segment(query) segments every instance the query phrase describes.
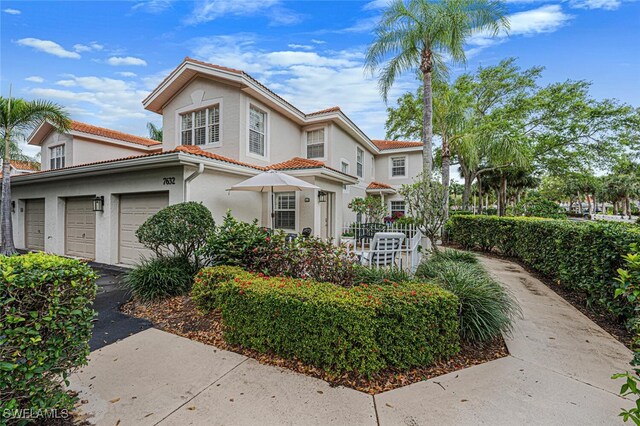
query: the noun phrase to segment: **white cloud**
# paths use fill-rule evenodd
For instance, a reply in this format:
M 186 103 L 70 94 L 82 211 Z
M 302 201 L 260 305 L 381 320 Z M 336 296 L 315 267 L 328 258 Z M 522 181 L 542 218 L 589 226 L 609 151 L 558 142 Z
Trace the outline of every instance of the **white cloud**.
M 621 3 L 621 0 L 571 0 L 570 3 L 571 7 L 583 9 L 597 9 L 614 10 L 618 9 Z
M 288 44 L 288 47 L 292 49 L 313 50 L 313 46 L 309 45 L 299 44 Z
M 101 50 L 105 47 L 104 46 L 95 42 L 92 42 L 88 44 L 75 44 L 73 47 L 76 52 L 102 51 Z
M 4 9 L 3 12 L 12 15 L 20 15 L 21 13 L 21 11 L 16 9 L 8 8 L 6 9 Z
M 68 58 L 79 59 L 81 56 L 76 52 L 66 50 L 59 44 L 49 40 L 43 40 L 35 38 L 24 38 L 17 41 L 17 44 L 34 48 L 36 50 L 50 54 L 59 57 L 64 58 Z
M 44 81 L 44 79 L 42 77 L 38 76 L 30 76 L 24 79 L 27 81 L 37 83 L 43 83 Z
M 474 56 L 485 48 L 498 43 L 505 42 L 508 36 L 532 36 L 541 34 L 554 32 L 566 25 L 574 16 L 564 13 L 560 5 L 545 5 L 538 8 L 515 13 L 509 16 L 510 26 L 510 33 L 502 32 L 495 37 L 485 32 L 478 33 L 471 37 L 468 43 L 471 48 L 466 52 L 468 57 Z
M 383 137 L 386 117 L 386 107 L 380 95 L 376 78 L 364 74 L 363 67 L 365 46 L 355 46 L 350 50 L 309 52 L 284 50 L 278 51 L 268 51 L 257 47 L 255 38 L 250 33 L 194 39 L 191 47 L 193 56 L 212 63 L 243 69 L 306 113 L 338 105 L 371 137 Z M 390 94 L 390 100 L 409 90 L 414 90 L 417 84 L 411 72 L 399 79 Z
M 132 72 L 116 72 L 116 74 L 121 76 L 124 77 L 131 77 L 129 78 L 137 77 L 137 74 L 136 74 Z
M 163 12 L 172 6 L 172 0 L 146 0 L 137 2 L 132 8 L 133 12 L 139 10 L 149 13 L 156 14 Z
M 298 23 L 302 20 L 302 16 L 295 12 L 280 5 L 281 0 L 197 0 L 194 8 L 192 12 L 185 22 L 192 25 L 199 24 L 215 20 L 224 16 L 253 16 L 262 14 L 269 19 L 271 25 L 290 25 Z
M 107 63 L 113 66 L 146 66 L 147 62 L 143 59 L 129 56 L 121 57 L 116 56 L 108 58 Z
M 326 44 L 326 41 L 315 39 L 311 39 L 311 42 L 315 44 Z
M 392 0 L 374 0 L 365 4 L 363 7 L 364 10 L 375 10 L 387 8 L 392 2 Z

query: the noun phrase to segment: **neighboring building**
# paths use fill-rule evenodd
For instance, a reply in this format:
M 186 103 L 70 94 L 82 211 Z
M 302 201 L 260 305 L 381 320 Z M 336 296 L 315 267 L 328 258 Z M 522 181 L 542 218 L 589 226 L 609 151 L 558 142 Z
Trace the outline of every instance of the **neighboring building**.
M 36 161 L 11 160 L 9 165 L 10 167 L 10 176 L 20 175 L 25 174 L 32 173 L 40 170 L 40 164 Z M 3 162 L 0 158 L 0 178 L 2 175 L 2 166 Z
M 218 222 L 229 208 L 240 220 L 258 219 L 266 226 L 270 226 L 267 194 L 226 191 L 233 185 L 268 169 L 280 170 L 315 184 L 320 190 L 275 194 L 276 227 L 296 233 L 307 227 L 323 238 L 339 237 L 343 224 L 357 220 L 347 206 L 352 199 L 370 194 L 381 195 L 392 211 L 404 210 L 404 203 L 395 190 L 402 184 L 411 182 L 422 169 L 422 144 L 414 142 L 371 141 L 337 106 L 306 115 L 244 72 L 186 58 L 142 103 L 146 109 L 162 115 L 164 141 L 159 142 L 74 121 L 70 132 L 59 135 L 49 123 L 43 123 L 29 138 L 29 143 L 41 147 L 42 171 L 13 177 L 13 199 L 17 203 L 13 218 L 16 246 L 86 258 L 109 264 L 134 264 L 147 253 L 137 241 L 135 231 L 141 223 L 164 206 L 185 201 L 200 201 L 209 208 Z

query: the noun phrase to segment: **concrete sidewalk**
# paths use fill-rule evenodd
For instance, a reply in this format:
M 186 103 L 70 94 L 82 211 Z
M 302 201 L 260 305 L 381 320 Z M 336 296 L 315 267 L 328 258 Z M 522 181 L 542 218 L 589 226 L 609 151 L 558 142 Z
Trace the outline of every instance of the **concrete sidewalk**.
M 502 425 L 525 424 L 554 425 L 559 424 L 607 425 L 620 423 L 617 415 L 621 407 L 631 407 L 633 403 L 618 396 L 619 384 L 610 379 L 611 374 L 628 369 L 631 352 L 582 314 L 515 263 L 482 257 L 483 262 L 495 277 L 511 290 L 522 306 L 523 318 L 516 320 L 514 334 L 506 340 L 511 356 L 377 395 L 373 397 L 351 389 L 331 386 L 323 381 L 279 368 L 260 364 L 254 360 L 154 329 L 144 331 L 92 353 L 89 366 L 71 377 L 72 385 L 88 403 L 82 406 L 92 422 L 101 425 L 214 425 L 293 424 L 472 425 L 481 424 Z

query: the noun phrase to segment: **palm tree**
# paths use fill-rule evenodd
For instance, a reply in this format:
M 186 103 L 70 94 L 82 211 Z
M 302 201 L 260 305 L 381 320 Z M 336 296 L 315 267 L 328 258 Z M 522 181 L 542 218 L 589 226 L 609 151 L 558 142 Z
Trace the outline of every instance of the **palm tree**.
M 430 177 L 433 169 L 432 126 L 432 82 L 434 72 L 446 73 L 445 56 L 453 63 L 464 63 L 466 59 L 464 48 L 466 40 L 476 32 L 494 36 L 502 29 L 508 29 L 509 23 L 505 16 L 506 8 L 503 2 L 495 0 L 444 0 L 440 1 L 418 0 L 395 0 L 384 13 L 376 29 L 376 40 L 370 45 L 366 58 L 366 67 L 373 75 L 380 67 L 379 86 L 385 102 L 396 77 L 407 71 L 419 70 L 423 84 L 423 171 Z
M 157 126 L 150 122 L 147 123 L 147 127 L 149 134 L 149 138 L 157 141 L 162 142 L 163 135 L 163 131 L 161 127 L 157 127 Z
M 2 173 L 2 196 L 0 232 L 2 240 L 2 246 L 0 253 L 4 255 L 12 255 L 16 253 L 13 238 L 13 233 L 11 215 L 11 190 L 10 169 L 11 153 L 16 151 L 11 147 L 15 145 L 14 136 L 33 128 L 43 121 L 48 121 L 61 132 L 69 129 L 71 123 L 68 115 L 60 105 L 44 100 L 27 101 L 23 99 L 14 99 L 10 98 L 0 97 L 0 135 L 3 139 L 4 143 Z

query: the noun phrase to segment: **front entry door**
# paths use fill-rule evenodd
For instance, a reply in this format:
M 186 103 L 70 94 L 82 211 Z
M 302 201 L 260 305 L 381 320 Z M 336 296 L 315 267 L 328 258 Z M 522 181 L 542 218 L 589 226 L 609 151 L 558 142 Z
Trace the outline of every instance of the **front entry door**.
M 333 231 L 333 213 L 334 197 L 334 193 L 327 193 L 325 202 L 320 203 L 321 207 L 320 208 L 321 217 L 320 215 L 321 237 L 324 239 L 334 238 Z

